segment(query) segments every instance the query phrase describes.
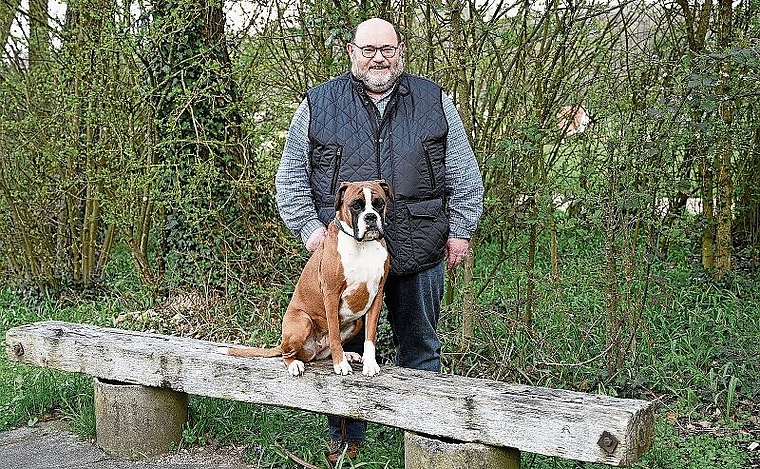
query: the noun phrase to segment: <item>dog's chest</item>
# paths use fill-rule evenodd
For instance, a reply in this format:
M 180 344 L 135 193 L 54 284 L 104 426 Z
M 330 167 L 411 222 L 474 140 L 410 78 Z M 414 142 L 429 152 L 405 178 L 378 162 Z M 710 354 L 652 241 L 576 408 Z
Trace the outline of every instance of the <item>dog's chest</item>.
M 346 288 L 342 294 L 339 314 L 341 322 L 350 321 L 357 319 L 365 314 L 378 292 L 380 283 L 384 274 L 387 251 L 379 241 L 368 241 L 360 244 L 348 236 L 339 236 L 338 243 L 338 248 L 346 282 Z

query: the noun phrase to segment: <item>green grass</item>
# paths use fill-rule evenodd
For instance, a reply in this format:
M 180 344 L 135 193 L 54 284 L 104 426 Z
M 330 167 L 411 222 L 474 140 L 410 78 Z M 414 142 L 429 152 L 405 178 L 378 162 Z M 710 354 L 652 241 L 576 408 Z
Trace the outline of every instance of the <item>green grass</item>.
M 658 403 L 655 446 L 634 468 L 744 468 L 757 463 L 758 454 L 748 454 L 747 446 L 760 438 L 757 417 L 760 411 L 760 290 L 755 273 L 739 273 L 718 284 L 689 260 L 684 250 L 654 263 L 648 276 L 643 265 L 634 265 L 631 281 L 621 283 L 620 330 L 632 347 L 615 369 L 607 367 L 604 280 L 600 252 L 590 238 L 564 250 L 560 278 L 552 278 L 548 264 L 540 261 L 535 270 L 534 324 L 529 328 L 520 320 L 524 303 L 525 273 L 520 256 L 514 254 L 496 270 L 491 268 L 506 254 L 485 245 L 479 252 L 476 282 L 484 290 L 478 301 L 475 334 L 466 353 L 462 353 L 460 308 L 456 303 L 443 310 L 440 327 L 444 345 L 444 367 L 447 372 L 531 384 L 653 400 Z M 259 286 L 242 301 L 214 303 L 207 308 L 183 311 L 181 322 L 172 321 L 176 311 L 156 309 L 129 272 L 129 263 L 118 264 L 105 288 L 97 294 L 64 296 L 54 299 L 33 299 L 9 289 L 0 292 L 0 334 L 14 326 L 41 320 L 54 319 L 186 335 L 213 340 L 270 344 L 277 341 L 280 312 L 287 302 L 288 292 Z M 233 446 L 245 449 L 245 459 L 256 467 L 295 467 L 279 446 L 316 465 L 324 465 L 323 454 L 326 448 L 326 417 L 317 414 L 194 397 L 190 404 L 190 419 L 185 429 L 183 445 Z M 91 378 L 13 364 L 3 356 L 0 361 L 0 431 L 63 414 L 80 436 L 94 435 Z M 403 434 L 397 430 L 370 424 L 367 442 L 357 461 L 344 463 L 343 467 L 403 468 Z M 598 468 L 605 467 L 524 453 L 522 468 Z M 381 356 L 390 357 L 387 326 L 383 328 Z M 148 310 L 152 314 L 128 314 Z
M 216 399 L 193 397 L 190 402 L 190 421 L 184 432 L 184 443 L 219 446 L 232 445 L 245 447 L 245 460 L 257 467 L 297 467 L 279 447 L 283 448 L 302 459 L 320 465 L 325 465 L 324 453 L 327 449 L 327 418 L 322 415 L 293 410 L 274 408 L 242 403 L 232 403 Z M 356 461 L 346 462 L 343 467 L 392 468 L 403 467 L 403 433 L 385 426 L 369 425 L 367 439 L 374 444 L 365 446 Z
M 84 408 L 92 405 L 92 378 L 45 369 L 30 367 L 9 362 L 4 354 L 0 360 L 0 374 L 3 378 L 0 382 L 0 431 L 19 425 L 34 423 L 38 420 L 63 415 L 78 423 Z M 7 291 L 0 291 L 0 333 L 3 337 L 9 328 L 27 323 L 44 320 L 62 320 L 103 324 L 107 321 L 107 313 L 90 302 L 83 302 L 76 306 L 62 308 L 58 301 L 24 300 L 24 296 Z

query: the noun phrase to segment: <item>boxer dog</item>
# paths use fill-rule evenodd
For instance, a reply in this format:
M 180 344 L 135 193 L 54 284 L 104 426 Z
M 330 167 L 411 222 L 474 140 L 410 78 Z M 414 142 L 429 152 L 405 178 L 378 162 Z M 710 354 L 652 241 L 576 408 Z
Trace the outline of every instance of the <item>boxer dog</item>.
M 304 373 L 304 362 L 332 357 L 335 374 L 348 375 L 353 371 L 349 362 L 362 361 L 364 375 L 373 376 L 380 372 L 375 353 L 377 326 L 382 303 L 382 294 L 389 267 L 389 258 L 384 237 L 384 224 L 387 200 L 392 195 L 388 185 L 383 180 L 343 183 L 336 194 L 335 203 L 336 217 L 328 226 L 326 238 L 307 262 L 296 286 L 290 303 L 283 318 L 281 344 L 274 348 L 228 348 L 227 354 L 240 357 L 267 357 L 282 356 L 289 373 L 298 377 Z M 344 352 L 342 345 L 361 329 L 362 317 L 366 317 L 364 350 L 362 355 Z

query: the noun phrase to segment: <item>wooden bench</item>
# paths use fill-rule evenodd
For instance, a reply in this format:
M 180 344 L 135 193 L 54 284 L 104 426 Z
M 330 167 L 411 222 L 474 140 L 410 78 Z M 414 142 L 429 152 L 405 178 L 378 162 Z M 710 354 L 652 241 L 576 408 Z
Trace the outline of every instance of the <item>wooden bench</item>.
M 409 446 L 416 445 L 425 461 L 433 461 L 436 453 L 457 452 L 476 444 L 488 453 L 497 452 L 499 462 L 487 467 L 518 468 L 520 451 L 616 466 L 628 466 L 640 458 L 651 446 L 653 439 L 654 405 L 650 402 L 523 385 L 384 366 L 380 375 L 370 378 L 362 376 L 360 370 L 347 377 L 335 375 L 326 362 L 308 364 L 303 377 L 292 377 L 287 374 L 280 359 L 245 359 L 226 356 L 223 344 L 192 339 L 53 321 L 15 327 L 6 333 L 6 352 L 12 360 L 31 365 L 90 375 L 105 383 L 131 383 L 141 389 L 211 397 L 351 417 L 406 430 L 406 467 L 420 467 L 419 456 L 411 454 Z M 448 454 L 442 467 L 473 467 L 460 465 Z

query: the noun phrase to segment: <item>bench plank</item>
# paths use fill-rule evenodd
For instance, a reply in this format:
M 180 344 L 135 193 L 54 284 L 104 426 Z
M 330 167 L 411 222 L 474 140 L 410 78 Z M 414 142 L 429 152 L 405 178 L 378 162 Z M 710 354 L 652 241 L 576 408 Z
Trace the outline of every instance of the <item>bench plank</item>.
M 618 466 L 630 465 L 650 448 L 653 438 L 654 406 L 650 402 L 554 389 L 509 384 L 501 382 L 384 366 L 380 375 L 370 378 L 362 376 L 358 367 L 353 375 L 344 377 L 333 374 L 330 362 L 308 363 L 303 377 L 293 377 L 287 374 L 280 359 L 247 359 L 228 356 L 225 352 L 226 345 L 207 341 L 54 321 L 47 321 L 13 328 L 6 333 L 6 352 L 11 359 L 22 363 L 148 386 L 174 389 L 189 394 L 352 417 L 437 437 L 504 447 L 545 455 Z M 604 431 L 619 441 L 610 455 L 598 444 Z

